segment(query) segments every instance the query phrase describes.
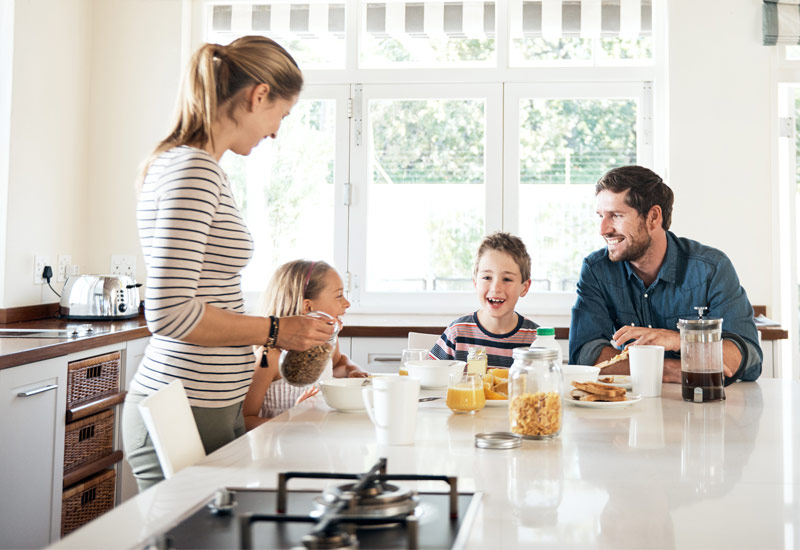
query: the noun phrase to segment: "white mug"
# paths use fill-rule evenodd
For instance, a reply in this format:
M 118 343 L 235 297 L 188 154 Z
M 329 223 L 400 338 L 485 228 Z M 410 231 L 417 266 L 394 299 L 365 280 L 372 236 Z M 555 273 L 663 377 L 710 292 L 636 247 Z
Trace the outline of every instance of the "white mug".
M 631 345 L 629 355 L 630 372 L 633 394 L 639 394 L 643 397 L 656 397 L 661 395 L 664 357 L 664 347 L 657 345 Z
M 408 445 L 414 443 L 420 384 L 418 380 L 408 377 L 377 376 L 371 379 L 372 384 L 362 389 L 363 400 L 367 413 L 375 426 L 377 443 L 381 445 Z

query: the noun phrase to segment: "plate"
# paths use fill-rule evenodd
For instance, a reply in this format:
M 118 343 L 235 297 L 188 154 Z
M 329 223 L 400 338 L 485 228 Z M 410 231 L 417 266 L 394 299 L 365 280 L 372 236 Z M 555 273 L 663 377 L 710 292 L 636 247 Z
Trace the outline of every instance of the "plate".
M 486 399 L 485 402 L 487 407 L 499 407 L 508 406 L 508 399 L 503 400 L 493 399 Z
M 631 377 L 627 375 L 607 375 L 603 376 L 602 373 L 598 378 L 598 383 L 624 388 L 628 390 L 632 390 L 632 384 Z M 609 377 L 613 377 L 614 381 L 612 382 L 600 382 L 600 378 L 606 378 Z
M 565 398 L 564 400 L 573 405 L 581 407 L 592 408 L 622 408 L 630 406 L 641 401 L 642 397 L 639 395 L 627 394 L 625 401 L 612 401 L 608 402 L 600 401 L 581 401 L 570 398 Z

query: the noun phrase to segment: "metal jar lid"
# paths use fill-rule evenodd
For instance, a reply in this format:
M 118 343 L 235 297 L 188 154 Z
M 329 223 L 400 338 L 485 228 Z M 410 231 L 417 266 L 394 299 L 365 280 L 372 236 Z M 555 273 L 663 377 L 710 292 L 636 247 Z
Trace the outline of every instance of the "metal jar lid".
M 518 447 L 521 445 L 522 438 L 510 432 L 487 432 L 483 433 L 475 434 L 475 446 L 480 448 L 493 449 L 510 449 Z
M 536 347 L 522 347 L 518 348 L 514 348 L 512 352 L 513 359 L 544 360 L 556 360 L 558 357 L 558 352 L 555 350 L 550 348 Z

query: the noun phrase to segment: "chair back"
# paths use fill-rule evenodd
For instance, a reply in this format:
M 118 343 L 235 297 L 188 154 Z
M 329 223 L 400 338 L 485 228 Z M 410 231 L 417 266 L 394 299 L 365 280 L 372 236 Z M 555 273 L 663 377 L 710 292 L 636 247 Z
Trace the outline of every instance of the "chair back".
M 407 345 L 408 349 L 425 349 L 429 350 L 434 346 L 440 335 L 438 334 L 433 334 L 414 332 L 408 332 L 408 341 Z
M 168 479 L 182 469 L 196 463 L 206 455 L 189 402 L 183 386 L 179 380 L 175 380 L 140 402 L 139 409 L 153 444 L 164 475 Z

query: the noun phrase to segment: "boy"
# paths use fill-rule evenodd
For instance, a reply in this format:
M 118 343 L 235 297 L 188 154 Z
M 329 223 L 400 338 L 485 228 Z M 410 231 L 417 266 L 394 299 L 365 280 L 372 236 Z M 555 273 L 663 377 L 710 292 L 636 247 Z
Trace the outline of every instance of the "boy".
M 518 347 L 529 347 L 536 337 L 537 324 L 515 312 L 517 300 L 526 295 L 530 286 L 531 259 L 522 240 L 508 233 L 496 232 L 484 238 L 478 249 L 473 276 L 473 281 L 481 308 L 472 314 L 458 318 L 449 325 L 430 352 L 431 357 L 444 360 L 453 359 L 466 361 L 469 347 L 482 346 L 486 349 L 489 366 L 494 367 L 510 367 L 513 361 L 512 350 Z

